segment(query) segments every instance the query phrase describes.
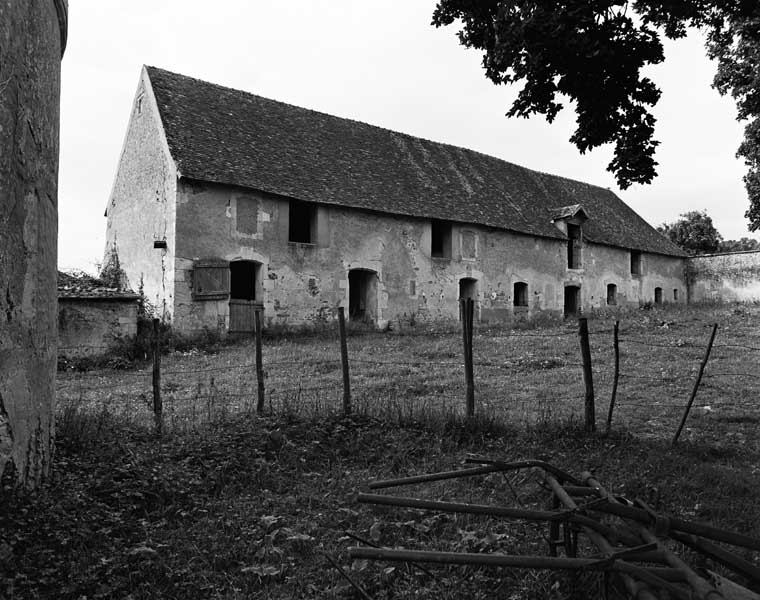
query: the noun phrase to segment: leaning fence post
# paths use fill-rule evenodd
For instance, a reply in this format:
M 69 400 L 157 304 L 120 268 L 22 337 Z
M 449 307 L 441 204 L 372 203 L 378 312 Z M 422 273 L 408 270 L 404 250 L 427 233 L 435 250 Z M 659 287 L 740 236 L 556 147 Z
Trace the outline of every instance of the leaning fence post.
M 606 425 L 606 431 L 608 435 L 610 431 L 613 412 L 615 403 L 619 377 L 619 321 L 616 320 L 614 326 L 613 338 L 614 356 L 614 370 L 613 383 L 609 408 Z
M 579 331 L 581 352 L 583 367 L 583 377 L 585 388 L 585 429 L 588 433 L 596 431 L 595 416 L 595 404 L 593 382 L 591 357 L 587 317 L 579 317 Z
M 255 332 L 255 364 L 257 380 L 257 402 L 256 410 L 259 415 L 264 411 L 265 395 L 264 379 L 262 355 L 262 328 L 261 309 L 257 306 L 254 310 Z
M 700 364 L 697 376 L 690 396 L 679 426 L 673 438 L 672 445 L 676 444 L 683 428 L 697 393 L 703 375 L 704 369 L 708 361 L 716 334 L 718 326 L 716 322 L 713 327 L 709 341 L 703 358 Z
M 342 366 L 343 386 L 344 390 L 343 399 L 343 410 L 345 415 L 350 415 L 352 410 L 349 371 L 349 367 L 347 346 L 345 320 L 345 315 L 344 306 L 338 307 L 338 315 L 340 339 L 340 346 Z
M 153 338 L 151 342 L 153 358 L 152 380 L 153 394 L 153 408 L 155 424 L 155 431 L 158 436 L 162 435 L 163 408 L 161 396 L 160 357 L 160 322 L 158 318 L 153 318 Z
M 474 311 L 474 301 L 470 298 L 460 300 L 460 312 L 462 316 L 462 323 L 463 345 L 466 389 L 466 413 L 467 417 L 473 417 L 475 412 L 474 399 L 474 385 L 473 362 L 472 346 Z

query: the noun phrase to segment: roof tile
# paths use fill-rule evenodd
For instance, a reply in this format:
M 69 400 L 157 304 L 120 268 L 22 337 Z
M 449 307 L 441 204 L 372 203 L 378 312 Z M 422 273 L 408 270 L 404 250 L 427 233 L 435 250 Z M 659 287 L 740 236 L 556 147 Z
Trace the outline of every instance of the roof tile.
M 439 143 L 299 107 L 147 66 L 170 149 L 182 177 L 255 189 L 300 200 L 380 211 L 394 214 L 471 223 L 552 238 L 565 237 L 552 223 L 556 207 L 582 204 L 592 217 L 584 226 L 584 236 L 592 242 L 681 257 L 685 254 L 647 223 L 609 189 L 535 171 L 475 151 Z

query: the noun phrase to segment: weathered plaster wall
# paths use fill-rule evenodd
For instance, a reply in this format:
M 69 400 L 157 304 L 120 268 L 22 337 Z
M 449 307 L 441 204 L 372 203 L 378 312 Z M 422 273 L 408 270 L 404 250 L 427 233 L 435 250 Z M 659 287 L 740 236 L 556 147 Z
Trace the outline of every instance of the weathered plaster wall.
M 0 0 L 0 475 L 12 464 L 20 481 L 33 487 L 48 473 L 53 429 L 54 385 L 56 360 L 57 192 L 59 130 L 60 63 L 64 45 L 66 2 Z
M 687 259 L 686 264 L 690 301 L 696 302 L 708 300 L 713 301 L 760 301 L 760 252 L 756 251 L 696 256 Z
M 171 319 L 173 305 L 174 241 L 176 189 L 176 166 L 168 151 L 154 98 L 147 75 L 143 69 L 133 105 L 130 121 L 112 191 L 106 211 L 107 219 L 106 244 L 104 262 L 108 263 L 115 248 L 128 280 L 127 286 L 137 291 L 142 281 L 145 298 L 154 307 L 157 317 Z M 155 241 L 166 241 L 166 249 L 154 248 Z
M 338 306 L 349 306 L 348 276 L 353 268 L 377 272 L 377 318 L 379 325 L 392 320 L 457 319 L 460 279 L 477 279 L 478 317 L 485 320 L 502 320 L 546 310 L 561 311 L 564 306 L 564 285 L 580 285 L 583 308 L 606 306 L 606 287 L 609 282 L 618 286 L 618 304 L 654 300 L 654 287 L 662 287 L 664 300 L 672 300 L 672 289 L 679 289 L 679 301 L 686 301 L 682 259 L 645 255 L 642 275 L 630 275 L 630 252 L 617 248 L 588 244 L 583 247 L 581 269 L 567 269 L 567 243 L 464 224 L 452 225 L 451 258 L 431 258 L 431 222 L 338 207 L 319 207 L 317 243 L 308 245 L 288 242 L 288 200 L 266 194 L 182 181 L 178 194 L 175 290 L 175 318 L 177 327 L 191 331 L 206 327 L 225 329 L 229 316 L 227 299 L 197 301 L 192 298 L 192 261 L 209 258 L 254 260 L 262 264 L 262 288 L 266 322 L 297 324 L 332 318 Z M 513 292 L 515 282 L 528 283 L 528 308 L 514 307 Z
M 133 336 L 137 334 L 137 301 L 112 300 L 98 299 L 60 299 L 58 307 L 58 319 L 59 357 L 74 358 L 106 354 L 111 346 L 121 338 Z

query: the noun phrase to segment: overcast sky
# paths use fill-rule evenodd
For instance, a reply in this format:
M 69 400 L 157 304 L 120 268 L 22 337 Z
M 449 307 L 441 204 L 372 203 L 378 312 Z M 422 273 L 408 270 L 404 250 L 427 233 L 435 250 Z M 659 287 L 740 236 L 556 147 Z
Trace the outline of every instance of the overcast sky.
M 699 34 L 666 46 L 666 62 L 650 72 L 664 93 L 656 109 L 659 176 L 650 186 L 635 186 L 621 193 L 606 168 L 612 151 L 605 147 L 583 156 L 567 141 L 573 132 L 574 114 L 566 109 L 551 126 L 538 116 L 528 120 L 508 120 L 504 116 L 517 90 L 492 84 L 483 76 L 480 53 L 459 46 L 454 27 L 436 29 L 430 25 L 435 0 L 221 0 L 70 0 L 69 41 L 62 65 L 59 267 L 93 270 L 103 255 L 106 222 L 103 213 L 112 185 L 141 66 L 148 64 L 293 104 L 434 140 L 477 150 L 537 170 L 557 174 L 611 188 L 653 225 L 675 220 L 683 211 L 706 209 L 725 239 L 749 236 L 743 215 L 748 204 L 742 182 L 745 166 L 734 156 L 742 136 L 742 124 L 735 122 L 735 105 L 710 87 L 715 65 L 707 61 Z

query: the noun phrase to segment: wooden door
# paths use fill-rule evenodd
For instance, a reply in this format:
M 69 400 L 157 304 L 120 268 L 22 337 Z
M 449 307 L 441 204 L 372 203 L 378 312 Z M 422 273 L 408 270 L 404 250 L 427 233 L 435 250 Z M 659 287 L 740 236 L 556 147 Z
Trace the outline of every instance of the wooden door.
M 254 313 L 256 302 L 252 300 L 239 299 L 231 298 L 229 302 L 230 315 L 229 326 L 229 333 L 234 334 L 250 334 L 254 333 L 255 326 Z

